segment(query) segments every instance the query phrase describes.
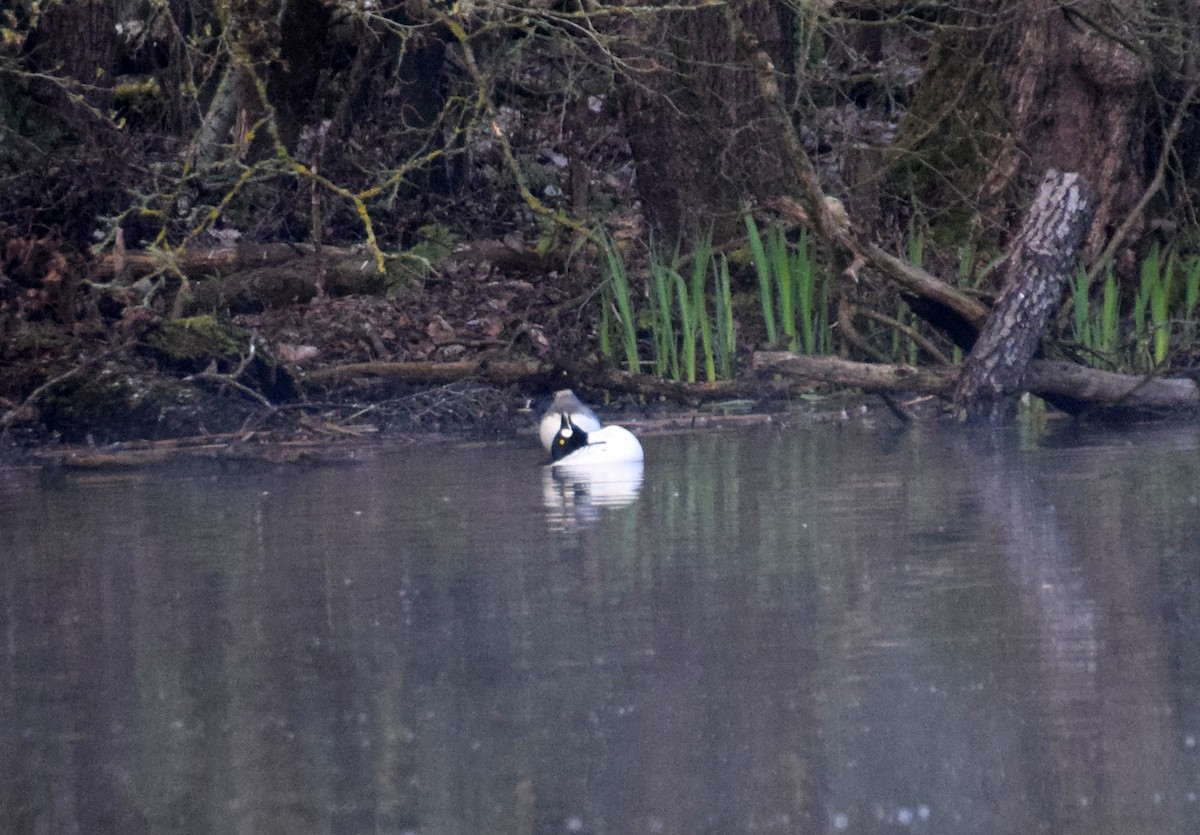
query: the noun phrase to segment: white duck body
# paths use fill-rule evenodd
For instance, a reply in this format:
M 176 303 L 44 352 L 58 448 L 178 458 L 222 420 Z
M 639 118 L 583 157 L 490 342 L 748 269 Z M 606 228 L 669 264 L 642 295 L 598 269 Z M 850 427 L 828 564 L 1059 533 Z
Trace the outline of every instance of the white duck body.
M 574 467 L 590 467 L 639 463 L 644 460 L 644 453 L 641 445 L 633 433 L 623 427 L 612 425 L 589 432 L 580 427 L 568 415 L 563 414 L 560 419 L 560 427 L 552 442 L 550 466 L 557 468 Z
M 541 419 L 539 426 L 539 437 L 543 446 L 548 452 L 552 451 L 552 445 L 561 428 L 563 415 L 569 416 L 573 425 L 588 433 L 601 430 L 601 423 L 593 411 L 580 401 L 570 388 L 556 392 L 552 403 Z

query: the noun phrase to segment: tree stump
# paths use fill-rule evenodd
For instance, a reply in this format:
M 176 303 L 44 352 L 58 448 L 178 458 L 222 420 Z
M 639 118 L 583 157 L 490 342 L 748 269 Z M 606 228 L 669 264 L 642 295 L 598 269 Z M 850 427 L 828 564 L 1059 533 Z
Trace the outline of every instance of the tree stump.
M 1094 202 L 1091 190 L 1078 173 L 1064 173 L 1051 169 L 1044 177 L 1020 233 L 1009 248 L 1003 267 L 1004 287 L 963 367 L 953 393 L 954 408 L 961 419 L 994 421 L 1011 416 L 1024 383 L 1027 369 L 1039 346 L 1045 325 L 1060 303 L 1065 282 L 1076 266 L 1076 252 L 1090 226 Z

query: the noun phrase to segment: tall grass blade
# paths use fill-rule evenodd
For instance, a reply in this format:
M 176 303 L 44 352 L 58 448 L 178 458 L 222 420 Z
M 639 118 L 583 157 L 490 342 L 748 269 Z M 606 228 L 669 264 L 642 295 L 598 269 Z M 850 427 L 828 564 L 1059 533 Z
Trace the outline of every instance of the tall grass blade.
M 807 230 L 802 230 L 793 259 L 792 273 L 795 279 L 796 294 L 800 327 L 800 335 L 804 353 L 811 355 L 815 353 L 816 346 L 815 333 L 817 324 L 814 320 L 814 294 L 815 266 L 809 254 Z
M 820 282 L 820 292 L 817 297 L 815 323 L 816 321 L 816 336 L 814 353 L 821 354 L 833 354 L 832 331 L 829 317 L 831 288 L 832 282 L 826 272 L 822 270 Z
M 1146 364 L 1142 361 L 1145 355 L 1142 351 L 1147 342 L 1147 312 L 1150 294 L 1148 289 L 1144 291 L 1140 287 L 1135 296 L 1132 313 L 1134 342 L 1134 355 L 1132 361 L 1134 369 L 1143 369 Z
M 688 382 L 696 382 L 696 328 L 687 284 L 677 271 L 671 271 L 676 292 L 680 320 L 679 331 L 681 342 L 676 363 L 678 369 L 674 379 L 684 379 Z
M 782 230 L 777 226 L 772 226 L 768 234 L 767 246 L 771 267 L 779 301 L 779 322 L 787 343 L 788 350 L 794 352 L 798 350 L 798 339 L 795 308 L 795 279 L 786 238 Z
M 744 217 L 750 247 L 755 265 L 768 343 L 774 346 L 777 341 L 777 335 L 773 301 L 772 272 L 763 243 L 753 216 L 747 212 Z
M 711 332 L 706 303 L 706 281 L 712 256 L 711 233 L 700 238 L 692 250 L 692 269 L 690 287 L 693 323 L 699 331 L 705 367 L 706 380 L 711 383 L 716 381 L 716 373 Z
M 969 241 L 958 248 L 958 277 L 961 287 L 972 287 L 979 283 L 973 279 L 976 264 L 977 254 L 975 245 L 973 241 Z
M 714 300 L 716 322 L 715 327 L 716 358 L 719 376 L 724 379 L 730 379 L 733 375 L 736 346 L 736 335 L 732 307 L 731 284 L 727 259 L 719 254 L 713 261 L 716 285 Z
M 924 234 L 916 232 L 916 226 L 914 221 L 910 219 L 908 234 L 907 251 L 907 257 L 910 264 L 919 267 L 923 267 L 924 263 Z
M 1115 368 L 1118 364 L 1116 355 L 1119 338 L 1120 319 L 1119 302 L 1119 288 L 1115 277 L 1110 266 L 1107 272 L 1104 289 L 1099 330 L 1098 349 L 1109 358 L 1109 363 Z
M 1153 331 L 1153 352 L 1154 362 L 1156 366 L 1164 363 L 1169 352 L 1170 324 L 1169 307 L 1169 293 L 1170 281 L 1163 281 L 1152 286 L 1150 296 L 1150 306 Z
M 620 327 L 620 332 L 627 368 L 632 373 L 639 373 L 640 367 L 637 341 L 636 322 L 634 318 L 628 278 L 623 258 L 614 240 L 610 237 L 605 240 L 605 263 L 606 281 L 611 289 Z
M 1071 294 L 1074 337 L 1078 343 L 1089 349 L 1094 348 L 1090 335 L 1089 285 L 1086 271 L 1078 268 L 1071 283 Z
M 654 372 L 657 376 L 667 376 L 668 371 L 673 379 L 678 379 L 678 359 L 672 309 L 672 295 L 674 270 L 656 257 L 652 249 L 651 262 L 651 325 L 653 352 L 652 360 Z
M 1181 318 L 1190 323 L 1193 321 L 1196 311 L 1196 307 L 1200 300 L 1200 256 L 1194 256 L 1187 261 L 1185 268 L 1185 288 L 1184 307 Z

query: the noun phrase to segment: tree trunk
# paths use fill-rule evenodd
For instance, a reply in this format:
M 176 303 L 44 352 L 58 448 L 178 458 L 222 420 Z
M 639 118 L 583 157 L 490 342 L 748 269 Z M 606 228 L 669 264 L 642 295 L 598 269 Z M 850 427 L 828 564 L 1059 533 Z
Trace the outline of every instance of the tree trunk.
M 762 196 L 794 193 L 794 182 L 756 88 L 755 78 L 740 62 L 721 7 L 711 8 L 637 16 L 630 66 L 650 68 L 623 82 L 622 104 L 629 142 L 637 167 L 637 187 L 648 220 L 660 239 L 669 243 L 711 230 L 719 241 L 741 230 L 741 201 L 748 195 Z M 786 76 L 790 60 L 788 28 L 791 13 L 769 0 L 738 1 L 732 13 L 753 31 Z
M 954 391 L 954 407 L 967 418 L 993 420 L 1009 416 L 1015 409 L 1015 398 L 1021 392 L 1026 369 L 1037 350 L 1046 324 L 1061 300 L 1064 284 L 1075 267 L 1075 254 L 1091 223 L 1093 206 L 1091 190 L 1078 174 L 1051 171 L 1045 176 L 1022 229 L 1007 254 L 1004 265 L 1005 286 L 964 365 Z
M 964 242 L 973 230 L 984 229 L 985 244 L 1003 246 L 1028 185 L 1047 168 L 1079 172 L 1087 182 L 1104 185 L 1095 198 L 1095 220 L 1085 244 L 1086 261 L 1096 255 L 1142 194 L 1150 178 L 1145 140 L 1146 109 L 1154 107 L 1145 60 L 1128 47 L 1142 36 L 1128 36 L 1129 31 L 1146 31 L 1131 0 L 1086 0 L 1065 6 L 1054 0 L 1007 0 L 1000 4 L 977 2 L 966 5 L 951 24 L 940 28 L 926 63 L 924 76 L 896 140 L 898 162 L 890 178 L 899 206 L 920 205 L 940 241 Z

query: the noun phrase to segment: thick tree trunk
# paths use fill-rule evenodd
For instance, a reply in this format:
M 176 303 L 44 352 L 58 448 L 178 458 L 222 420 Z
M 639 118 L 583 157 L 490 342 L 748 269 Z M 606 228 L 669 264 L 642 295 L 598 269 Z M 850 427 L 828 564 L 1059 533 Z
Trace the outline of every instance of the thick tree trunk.
M 1135 150 L 1141 144 L 1144 107 L 1151 99 L 1146 63 L 1119 34 L 1141 17 L 1140 5 L 1126 0 L 1086 0 L 1073 8 L 1052 0 L 1023 1 L 1016 6 L 1014 20 L 1018 30 L 1015 50 L 1009 52 L 1006 67 L 1013 127 L 1000 168 L 1029 173 L 1055 168 L 1079 172 L 1090 183 L 1103 184 L 1103 191 L 1094 195 L 1094 222 L 1084 241 L 1087 254 L 1094 257 L 1140 195 L 1150 176 Z
M 648 68 L 623 82 L 622 104 L 630 146 L 637 166 L 637 187 L 647 218 L 660 239 L 669 243 L 711 230 L 719 240 L 741 231 L 741 203 L 746 197 L 793 193 L 795 184 L 755 88 L 755 78 L 739 63 L 736 45 L 732 44 L 723 7 L 714 7 L 635 17 L 629 66 Z M 728 11 L 754 32 L 785 74 L 790 60 L 790 12 L 768 0 L 735 3 Z
M 1151 154 L 1144 147 L 1148 110 L 1157 107 L 1150 89 L 1148 62 L 1129 46 L 1140 41 L 1127 33 L 1143 30 L 1140 7 L 1129 0 L 1085 0 L 1067 5 L 1053 0 L 960 3 L 956 25 L 942 26 L 936 35 L 917 94 L 901 126 L 895 145 L 903 152 L 889 180 L 902 208 L 918 201 L 940 237 L 954 240 L 981 228 L 988 242 L 1005 246 L 1004 237 L 1027 184 L 1048 168 L 1079 172 L 1088 182 L 1104 186 L 1095 198 L 1095 221 L 1083 247 L 1090 261 L 1129 213 L 1149 183 Z
M 1015 397 L 1020 394 L 1027 367 L 1037 350 L 1046 324 L 1061 300 L 1064 284 L 1075 267 L 1076 251 L 1091 223 L 1093 204 L 1091 190 L 1078 174 L 1049 171 L 1044 178 L 1019 235 L 1010 248 L 1004 264 L 1005 286 L 964 365 L 954 391 L 954 404 L 959 413 L 970 419 L 1000 419 L 1015 411 Z

